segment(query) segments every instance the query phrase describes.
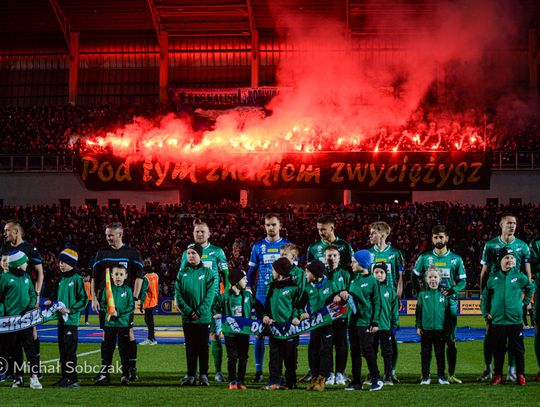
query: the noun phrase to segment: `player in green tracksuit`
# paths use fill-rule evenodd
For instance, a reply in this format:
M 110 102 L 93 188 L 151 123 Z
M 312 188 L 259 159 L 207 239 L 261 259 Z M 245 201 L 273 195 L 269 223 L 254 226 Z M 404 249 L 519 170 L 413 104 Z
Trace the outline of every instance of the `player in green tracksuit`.
M 491 272 L 496 271 L 498 267 L 498 253 L 500 249 L 507 248 L 513 250 L 516 261 L 516 270 L 520 270 L 526 274 L 529 279 L 531 279 L 530 253 L 528 245 L 521 240 L 515 237 L 515 233 L 517 225 L 517 219 L 514 215 L 508 214 L 502 214 L 500 221 L 501 235 L 486 242 L 483 251 L 481 262 L 482 266 L 480 280 L 480 288 L 483 290 Z M 479 377 L 479 381 L 489 381 L 492 377 L 492 370 L 491 366 L 493 345 L 491 342 L 491 337 L 490 322 L 488 321 L 484 343 L 484 354 L 485 366 L 484 373 Z M 515 366 L 513 360 L 513 355 L 509 352 L 509 368 L 507 380 L 516 382 Z
M 290 272 L 293 266 L 286 257 L 281 257 L 272 263 L 274 281 L 269 285 L 265 303 L 265 309 L 263 321 L 265 325 L 270 325 L 274 323 L 281 324 L 289 322 L 297 326 L 300 322 L 300 317 L 302 313 L 300 306 L 302 295 L 297 285 L 292 280 L 290 276 Z M 285 388 L 292 389 L 296 387 L 297 349 L 299 340 L 298 336 L 287 339 L 280 339 L 270 336 L 269 346 L 270 350 L 269 372 L 270 376 L 269 383 L 263 388 L 267 390 L 277 390 L 281 388 L 280 382 L 282 367 L 282 362 L 285 366 Z
M 349 243 L 342 239 L 336 237 L 334 232 L 335 222 L 334 218 L 330 216 L 321 216 L 317 221 L 317 229 L 321 240 L 310 245 L 307 252 L 307 263 L 316 259 L 321 261 L 326 264 L 325 251 L 330 244 L 338 249 L 340 256 L 340 267 L 350 272 L 351 268 L 352 249 Z
M 508 343 L 508 351 L 512 353 L 514 357 L 517 376 L 516 380 L 519 385 L 525 385 L 524 368 L 523 317 L 523 306 L 530 303 L 534 290 L 534 286 L 527 276 L 515 269 L 516 261 L 513 250 L 509 248 L 502 248 L 499 252 L 499 269 L 492 272 L 482 293 L 481 307 L 484 318 L 491 323 L 493 342 L 494 365 L 494 378 L 490 381 L 492 385 L 498 385 L 503 383 L 502 373 L 504 358 Z
M 444 225 L 438 225 L 432 228 L 432 242 L 435 247 L 433 251 L 427 252 L 420 255 L 414 267 L 412 275 L 414 289 L 418 292 L 425 288 L 425 274 L 432 265 L 439 271 L 441 279 L 439 287 L 441 291 L 444 295 L 448 296 L 450 301 L 457 306 L 459 292 L 466 288 L 466 274 L 462 258 L 448 249 L 447 244 L 449 239 L 449 235 L 447 229 Z M 457 321 L 457 315 L 448 314 L 445 320 L 445 339 L 447 347 L 446 352 L 449 374 L 448 381 L 451 383 L 459 384 L 463 382 L 456 377 L 455 373 L 457 358 L 456 337 Z
M 386 242 L 392 228 L 385 222 L 379 221 L 371 224 L 369 239 L 372 246 L 369 250 L 374 256 L 374 263 L 386 263 L 388 268 L 386 275 L 387 284 L 394 287 L 399 301 L 401 299 L 403 291 L 404 260 L 401 251 L 391 245 L 393 244 Z M 398 358 L 398 349 L 396 335 L 391 331 L 392 351 L 392 383 L 399 383 L 396 373 L 397 362 Z
M 76 251 L 70 248 L 66 248 L 59 255 L 59 268 L 61 272 L 60 278 L 56 282 L 54 291 L 45 305 L 55 301 L 59 301 L 63 303 L 65 307 L 59 310 L 60 314 L 58 321 L 58 344 L 59 348 L 62 378 L 53 386 L 61 388 L 79 388 L 76 369 L 77 365 L 78 328 L 81 313 L 86 307 L 88 303 L 88 299 L 85 288 L 84 280 L 78 271 L 77 266 L 78 255 Z
M 250 292 L 246 291 L 247 281 L 247 275 L 244 270 L 236 269 L 231 269 L 228 276 L 231 288 L 222 294 L 216 296 L 213 304 L 212 311 L 214 319 L 219 319 L 223 316 L 232 316 L 250 318 L 253 310 L 258 318 L 262 318 L 263 309 L 262 304 L 258 302 Z M 245 390 L 245 375 L 249 350 L 249 335 L 241 334 L 225 334 L 225 343 L 227 350 L 229 390 Z
M 362 386 L 361 371 L 363 356 L 366 360 L 371 381 L 370 391 L 377 391 L 383 388 L 384 383 L 381 379 L 373 346 L 373 335 L 378 332 L 380 319 L 381 304 L 379 283 L 370 272 L 373 261 L 373 256 L 368 250 L 361 250 L 353 253 L 352 268 L 354 274 L 349 284 L 348 291 L 348 302 L 353 304 L 349 319 L 349 340 L 351 345 L 352 380 L 345 390 L 361 390 Z
M 379 343 L 381 347 L 381 351 L 384 363 L 384 385 L 393 385 L 392 362 L 393 345 L 392 337 L 395 338 L 395 334 L 399 326 L 399 300 L 395 288 L 387 282 L 387 263 L 380 262 L 373 265 L 373 274 L 379 283 L 381 303 L 381 311 L 379 321 L 379 328 L 374 337 L 374 350 L 375 356 L 377 356 Z
M 537 374 L 534 377 L 534 381 L 540 382 L 540 302 L 538 299 L 538 290 L 540 287 L 540 238 L 537 238 L 531 241 L 530 246 L 531 259 L 530 261 L 536 287 L 535 288 L 534 304 L 535 310 L 534 314 L 535 326 L 535 337 L 534 342 L 536 359 L 539 370 Z
M 419 292 L 416 308 L 416 323 L 417 333 L 421 338 L 422 385 L 430 384 L 430 367 L 432 347 L 435 349 L 438 379 L 439 384 L 450 384 L 445 377 L 445 364 L 444 349 L 445 337 L 444 333 L 445 321 L 449 315 L 454 315 L 457 313 L 456 302 L 451 300 L 450 296 L 444 294 L 441 290 L 440 283 L 442 279 L 440 271 L 433 264 L 425 274 L 425 280 L 428 286 L 423 290 Z
M 129 385 L 130 349 L 130 324 L 133 319 L 135 306 L 132 289 L 125 283 L 128 276 L 127 268 L 123 265 L 119 264 L 112 267 L 111 274 L 111 285 L 112 297 L 114 301 L 114 310 L 110 313 L 108 308 L 107 289 L 101 291 L 100 305 L 101 309 L 107 310 L 105 317 L 104 328 L 103 353 L 102 357 L 103 363 L 101 371 L 94 384 L 101 386 L 110 384 L 110 374 L 112 361 L 117 342 L 121 359 L 122 369 L 121 385 Z
M 332 361 L 330 368 L 330 374 L 326 383 L 328 385 L 346 385 L 344 376 L 347 360 L 347 350 L 348 346 L 347 339 L 347 314 L 332 321 L 333 339 L 333 343 L 335 350 L 335 366 Z M 347 292 L 351 277 L 351 273 L 340 266 L 341 262 L 340 251 L 336 246 L 331 245 L 326 247 L 325 252 L 325 259 L 326 267 L 324 273 L 326 277 L 333 284 L 335 289 L 339 294 L 343 301 L 347 301 Z
M 9 253 L 7 258 L 8 264 L 8 271 L 2 274 L 0 281 L 0 302 L 3 306 L 5 316 L 20 316 L 33 309 L 36 303 L 37 297 L 31 278 L 26 272 L 29 262 L 27 255 L 23 251 L 16 249 L 12 249 Z M 37 376 L 39 367 L 34 345 L 33 328 L 31 327 L 18 331 L 4 334 L 8 352 L 8 358 L 10 366 L 8 371 L 13 373 L 13 382 L 12 387 L 21 387 L 23 384 L 23 348 L 30 368 L 30 386 L 33 390 L 43 388 Z
M 197 218 L 194 223 L 193 235 L 194 241 L 202 246 L 203 250 L 201 260 L 204 266 L 212 270 L 218 283 L 216 287 L 216 295 L 225 292 L 229 289 L 228 271 L 228 262 L 222 248 L 212 244 L 209 242 L 210 234 L 210 230 L 208 225 Z M 215 382 L 225 382 L 222 372 L 223 347 L 220 335 L 216 334 L 216 321 L 212 319 L 210 325 L 211 350 L 215 369 Z M 185 251 L 182 256 L 181 267 L 187 265 L 187 256 Z
M 333 329 L 332 325 L 326 325 L 311 331 L 308 349 L 308 360 L 312 377 L 308 386 L 307 390 L 324 391 L 327 377 L 330 373 L 332 357 Z M 307 264 L 305 272 L 307 283 L 303 296 L 307 304 L 306 308 L 307 312 L 303 315 L 303 319 L 308 318 L 313 313 L 330 304 L 339 293 L 332 281 L 327 278 L 324 274 L 325 268 L 324 263 L 318 260 L 313 260 Z
M 187 366 L 187 374 L 181 381 L 181 385 L 191 386 L 196 384 L 196 374 L 197 362 L 199 365 L 199 384 L 208 387 L 208 344 L 209 328 L 212 318 L 211 308 L 216 295 L 218 282 L 215 274 L 211 269 L 204 266 L 201 260 L 203 249 L 199 243 L 192 243 L 186 248 L 188 263 L 180 269 L 177 275 L 174 292 L 176 306 L 183 312 L 183 327 L 185 339 Z

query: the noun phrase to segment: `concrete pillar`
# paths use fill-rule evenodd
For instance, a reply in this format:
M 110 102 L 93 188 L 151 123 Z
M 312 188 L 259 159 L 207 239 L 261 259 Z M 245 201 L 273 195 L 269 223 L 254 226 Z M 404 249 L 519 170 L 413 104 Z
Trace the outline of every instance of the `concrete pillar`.
M 252 48 L 251 57 L 252 55 L 251 62 L 251 88 L 255 88 L 259 86 L 259 77 L 260 55 L 260 49 L 259 34 L 257 30 L 253 30 L 252 35 L 252 45 L 251 43 Z
M 79 34 L 75 32 L 70 32 L 69 68 L 68 102 L 74 105 L 77 103 L 78 93 L 78 86 L 79 64 Z
M 343 204 L 346 205 L 350 204 L 352 201 L 352 199 L 351 190 L 347 190 L 349 189 L 343 191 Z
M 159 34 L 160 59 L 159 66 L 159 98 L 160 102 L 167 102 L 169 81 L 168 79 L 169 65 L 168 40 L 168 32 L 163 32 Z

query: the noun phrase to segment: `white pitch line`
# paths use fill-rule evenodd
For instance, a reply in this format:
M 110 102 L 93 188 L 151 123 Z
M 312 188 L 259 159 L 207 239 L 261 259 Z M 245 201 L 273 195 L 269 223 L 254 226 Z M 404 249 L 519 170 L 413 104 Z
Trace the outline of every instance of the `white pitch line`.
M 99 349 L 97 350 L 91 351 L 82 353 L 77 355 L 77 357 L 85 356 L 88 355 L 100 352 L 101 350 Z M 60 361 L 59 357 L 55 359 L 48 360 L 46 361 L 42 361 L 41 364 L 45 364 L 52 363 Z

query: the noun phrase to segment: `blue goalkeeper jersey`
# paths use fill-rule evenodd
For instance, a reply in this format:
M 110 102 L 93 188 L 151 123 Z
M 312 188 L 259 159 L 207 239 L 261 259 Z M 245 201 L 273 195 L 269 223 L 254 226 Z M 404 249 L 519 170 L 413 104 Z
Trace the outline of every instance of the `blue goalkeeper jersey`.
M 256 286 L 256 298 L 260 301 L 266 297 L 267 288 L 272 272 L 272 263 L 280 257 L 280 251 L 281 247 L 290 242 L 282 238 L 274 242 L 271 242 L 266 238 L 257 242 L 253 245 L 249 262 L 248 279 L 248 286 L 251 287 Z

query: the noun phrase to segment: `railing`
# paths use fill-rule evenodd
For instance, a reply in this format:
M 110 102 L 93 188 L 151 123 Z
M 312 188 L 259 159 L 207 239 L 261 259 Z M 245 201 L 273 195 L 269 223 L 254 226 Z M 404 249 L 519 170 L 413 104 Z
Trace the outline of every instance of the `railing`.
M 0 172 L 37 172 L 73 172 L 75 156 L 72 154 L 67 154 L 63 155 L 59 154 L 53 155 L 35 155 L 31 154 L 23 155 L 4 155 L 0 154 Z
M 540 151 L 521 151 L 515 152 L 497 151 L 493 153 L 493 162 L 492 169 L 511 170 L 540 170 Z
M 0 154 L 0 172 L 72 172 L 74 165 L 75 155 L 71 154 L 57 155 L 48 154 L 44 155 L 34 154 Z M 492 168 L 499 170 L 540 170 L 540 151 L 521 151 L 517 152 L 495 151 L 493 154 L 493 163 Z

